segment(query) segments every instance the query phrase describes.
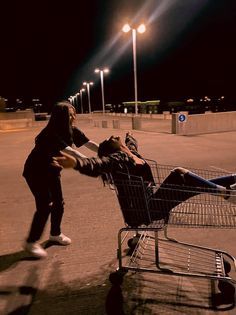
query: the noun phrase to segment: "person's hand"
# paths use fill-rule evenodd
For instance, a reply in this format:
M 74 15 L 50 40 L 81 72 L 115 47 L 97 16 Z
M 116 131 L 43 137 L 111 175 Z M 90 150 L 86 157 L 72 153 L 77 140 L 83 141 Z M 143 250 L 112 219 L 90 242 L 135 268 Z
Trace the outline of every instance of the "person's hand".
M 77 163 L 76 159 L 72 156 L 62 151 L 60 151 L 60 152 L 62 156 L 58 157 L 53 157 L 53 160 L 52 165 L 59 168 L 72 168 L 76 167 Z
M 132 135 L 131 131 L 127 131 L 126 136 L 127 137 L 128 136 L 132 136 Z

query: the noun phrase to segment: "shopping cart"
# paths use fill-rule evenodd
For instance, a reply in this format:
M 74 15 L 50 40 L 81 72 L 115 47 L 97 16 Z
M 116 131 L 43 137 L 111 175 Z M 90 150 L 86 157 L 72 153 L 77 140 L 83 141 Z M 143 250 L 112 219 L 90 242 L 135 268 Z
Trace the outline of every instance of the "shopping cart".
M 226 200 L 219 194 L 209 189 L 190 187 L 184 187 L 185 193 L 189 194 L 189 198 L 185 202 L 180 202 L 183 191 L 183 187 L 177 186 L 170 186 L 163 188 L 159 187 L 170 172 L 175 167 L 170 165 L 159 165 L 154 161 L 148 160 L 155 181 L 154 185 L 147 186 L 141 177 L 132 176 L 127 173 L 119 179 L 114 179 L 111 174 L 107 178 L 111 188 L 115 190 L 124 219 L 125 227 L 121 228 L 118 233 L 118 248 L 117 252 L 119 265 L 117 270 L 122 273 L 131 270 L 137 272 L 149 272 L 183 276 L 202 277 L 221 281 L 220 288 L 229 281 L 233 280 L 229 274 L 232 264 L 236 269 L 236 262 L 235 258 L 226 252 L 220 250 L 177 241 L 178 240 L 169 237 L 167 231 L 169 226 L 187 228 L 204 228 L 227 229 L 236 227 L 236 206 Z M 209 179 L 230 174 L 223 171 L 213 170 L 193 169 L 189 169 L 195 173 L 206 179 Z M 155 199 L 153 192 L 156 189 L 162 189 L 161 198 Z

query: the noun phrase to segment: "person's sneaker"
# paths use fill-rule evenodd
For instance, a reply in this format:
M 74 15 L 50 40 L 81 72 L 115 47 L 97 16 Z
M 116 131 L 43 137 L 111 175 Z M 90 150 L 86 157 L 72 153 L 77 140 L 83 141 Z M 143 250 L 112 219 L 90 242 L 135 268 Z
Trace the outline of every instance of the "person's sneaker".
M 23 246 L 24 250 L 31 254 L 33 257 L 40 258 L 45 258 L 47 256 L 47 252 L 45 251 L 41 245 L 35 242 L 25 242 Z
M 230 194 L 228 198 L 227 197 L 227 201 L 231 202 L 232 203 L 236 204 L 236 183 L 232 185 L 230 185 Z
M 50 241 L 59 243 L 61 245 L 70 245 L 71 243 L 71 239 L 63 234 L 61 233 L 60 235 L 56 236 L 54 236 L 50 235 L 49 238 Z

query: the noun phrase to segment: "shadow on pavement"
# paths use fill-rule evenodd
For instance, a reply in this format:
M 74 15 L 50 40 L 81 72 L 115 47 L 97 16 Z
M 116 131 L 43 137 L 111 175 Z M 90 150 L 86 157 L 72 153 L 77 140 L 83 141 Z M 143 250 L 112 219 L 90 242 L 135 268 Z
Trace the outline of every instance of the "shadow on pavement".
M 128 307 L 125 307 L 125 314 L 135 315 L 140 314 L 156 314 L 160 313 L 177 314 L 191 314 L 194 310 L 200 312 L 204 310 L 221 311 L 231 310 L 235 308 L 235 288 L 233 283 L 226 282 L 228 283 L 221 293 L 218 289 L 218 282 L 214 280 L 184 277 L 167 276 L 151 274 L 127 274 L 124 280 L 122 292 L 123 292 L 124 301 L 129 300 Z
M 0 287 L 0 295 L 6 302 L 5 312 L 4 315 L 25 315 L 29 314 L 36 315 L 41 314 L 56 315 L 83 315 L 87 314 L 92 315 L 109 315 L 156 314 L 156 312 L 169 312 L 172 314 L 177 314 L 181 311 L 184 313 L 191 313 L 194 309 L 199 310 L 216 310 L 224 311 L 233 309 L 235 305 L 234 296 L 235 290 L 234 285 L 227 282 L 223 292 L 219 292 L 216 282 L 205 279 L 188 278 L 162 275 L 158 274 L 128 273 L 119 277 L 113 277 L 114 273 L 110 273 L 114 266 L 114 260 L 109 264 L 102 266 L 98 273 L 87 277 L 83 281 L 79 278 L 70 282 L 64 283 L 60 268 L 60 262 L 57 261 L 52 264 L 50 273 L 47 278 L 47 284 L 43 289 L 39 289 L 40 283 L 41 271 L 33 263 L 27 271 L 23 286 L 10 286 Z M 18 263 L 30 258 L 22 250 L 11 254 L 0 256 L 0 271 L 6 270 L 14 266 Z
M 21 262 L 19 261 L 30 260 L 39 260 L 36 258 L 31 256 L 24 251 L 19 251 L 17 252 L 16 252 L 0 256 L 0 272 L 2 272 L 12 267 L 15 267 L 17 263 Z

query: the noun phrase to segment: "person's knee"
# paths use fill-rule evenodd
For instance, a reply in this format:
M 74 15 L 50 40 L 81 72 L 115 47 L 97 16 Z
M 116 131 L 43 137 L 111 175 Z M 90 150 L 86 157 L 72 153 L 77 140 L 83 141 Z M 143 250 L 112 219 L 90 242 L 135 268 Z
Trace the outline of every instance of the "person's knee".
M 37 201 L 39 202 L 36 202 L 36 210 L 38 213 L 48 215 L 51 211 L 53 205 L 52 202 L 41 201 Z
M 173 169 L 173 172 L 175 172 L 179 174 L 185 174 L 189 173 L 189 170 L 182 167 L 177 167 Z
M 63 200 L 59 201 L 56 201 L 52 203 L 52 210 L 57 210 L 55 211 L 59 212 L 63 213 L 64 211 L 64 204 L 65 204 Z

